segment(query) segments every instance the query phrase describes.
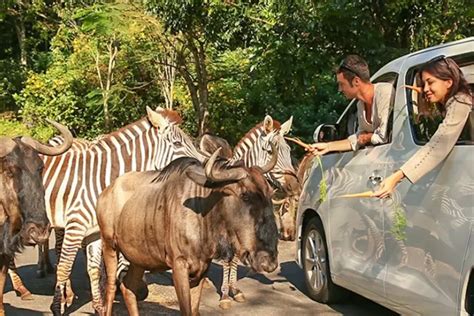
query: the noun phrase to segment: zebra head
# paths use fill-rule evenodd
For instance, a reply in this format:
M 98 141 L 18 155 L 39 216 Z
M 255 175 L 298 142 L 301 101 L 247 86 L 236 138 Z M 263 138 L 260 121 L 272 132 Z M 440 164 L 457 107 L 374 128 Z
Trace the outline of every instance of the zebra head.
M 293 116 L 288 120 L 279 126 L 275 124 L 271 116 L 267 115 L 264 120 L 263 125 L 263 132 L 260 136 L 261 152 L 260 160 L 261 164 L 269 160 L 271 156 L 271 142 L 278 148 L 278 158 L 276 166 L 271 172 L 273 175 L 290 173 L 296 175 L 296 172 L 293 166 L 291 156 L 291 150 L 284 137 L 291 129 Z
M 179 124 L 183 121 L 177 112 L 159 107 L 155 111 L 148 107 L 147 108 L 147 113 L 149 121 L 155 127 L 158 140 L 158 149 L 154 160 L 155 168 L 156 170 L 160 170 L 174 160 L 181 157 L 192 157 L 202 161 L 206 158 L 196 148 L 191 138 L 179 128 Z

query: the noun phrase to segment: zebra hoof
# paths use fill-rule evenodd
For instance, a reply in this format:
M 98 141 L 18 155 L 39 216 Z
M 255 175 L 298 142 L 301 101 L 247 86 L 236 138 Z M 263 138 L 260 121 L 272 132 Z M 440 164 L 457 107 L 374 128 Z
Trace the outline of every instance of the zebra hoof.
M 18 296 L 22 299 L 20 300 L 32 300 L 34 299 L 31 293 L 25 286 L 21 285 L 21 286 L 14 290 L 17 296 Z
M 238 292 L 238 293 L 234 295 L 233 299 L 237 302 L 245 302 L 246 300 L 245 296 L 242 292 Z
M 226 310 L 230 308 L 232 303 L 230 299 L 221 299 L 219 303 L 219 307 L 222 309 Z

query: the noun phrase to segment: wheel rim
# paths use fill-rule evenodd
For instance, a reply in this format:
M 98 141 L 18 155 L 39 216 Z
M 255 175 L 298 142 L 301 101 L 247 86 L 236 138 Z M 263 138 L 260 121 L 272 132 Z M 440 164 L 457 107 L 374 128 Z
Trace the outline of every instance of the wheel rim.
M 318 231 L 314 230 L 311 230 L 308 235 L 305 242 L 305 268 L 306 278 L 308 283 L 314 291 L 318 292 L 322 290 L 327 283 L 326 260 L 326 254 L 322 238 Z

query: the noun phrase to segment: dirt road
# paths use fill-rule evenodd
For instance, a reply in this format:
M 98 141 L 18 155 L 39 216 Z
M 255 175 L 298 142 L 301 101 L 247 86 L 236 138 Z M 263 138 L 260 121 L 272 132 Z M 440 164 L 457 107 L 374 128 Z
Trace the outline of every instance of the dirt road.
M 358 296 L 353 297 L 343 304 L 328 306 L 316 303 L 307 297 L 304 293 L 304 284 L 302 272 L 293 260 L 295 246 L 294 242 L 281 242 L 279 246 L 279 255 L 280 267 L 274 272 L 268 275 L 254 274 L 249 276 L 247 267 L 239 267 L 239 286 L 246 296 L 248 301 L 241 303 L 233 302 L 231 309 L 224 311 L 219 308 L 218 304 L 219 296 L 218 292 L 222 281 L 222 269 L 220 265 L 214 263 L 210 269 L 209 277 L 214 287 L 204 289 L 200 307 L 201 315 L 287 315 L 291 313 L 295 315 L 375 315 L 379 316 L 388 315 L 397 315 L 380 306 Z M 54 286 L 54 275 L 49 275 L 43 279 L 36 278 L 36 249 L 28 248 L 16 259 L 20 274 L 26 285 L 34 295 L 34 301 L 22 301 L 14 292 L 8 280 L 6 285 L 4 300 L 7 315 L 17 315 L 26 316 L 51 314 L 49 308 L 52 301 Z M 147 274 L 150 292 L 149 297 L 139 305 L 141 315 L 179 315 L 179 309 L 171 278 L 171 273 Z M 74 291 L 77 297 L 74 303 L 69 310 L 72 315 L 91 315 L 93 312 L 90 301 L 91 296 L 87 273 L 85 272 L 84 257 L 82 251 L 77 259 L 73 270 L 72 281 Z M 114 306 L 115 315 L 128 315 L 122 302 L 117 302 Z M 55 260 L 52 249 L 50 253 L 53 260 Z

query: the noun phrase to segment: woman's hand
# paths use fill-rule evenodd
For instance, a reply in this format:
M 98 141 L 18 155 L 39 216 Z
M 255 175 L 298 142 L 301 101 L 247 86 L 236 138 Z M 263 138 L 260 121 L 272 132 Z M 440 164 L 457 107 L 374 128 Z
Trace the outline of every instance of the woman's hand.
M 305 149 L 310 152 L 314 155 L 316 156 L 323 155 L 329 152 L 329 143 L 316 143 L 309 145 L 309 148 Z
M 373 193 L 372 197 L 376 197 L 383 198 L 388 197 L 392 192 L 400 181 L 404 178 L 404 173 L 400 170 L 399 170 L 394 173 L 381 182 L 379 190 Z

